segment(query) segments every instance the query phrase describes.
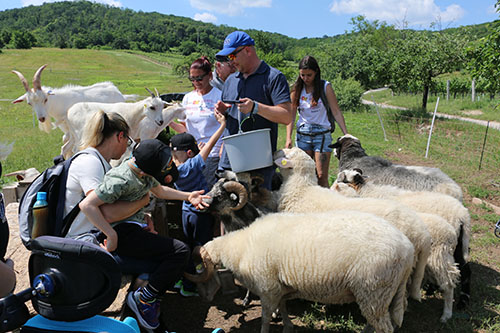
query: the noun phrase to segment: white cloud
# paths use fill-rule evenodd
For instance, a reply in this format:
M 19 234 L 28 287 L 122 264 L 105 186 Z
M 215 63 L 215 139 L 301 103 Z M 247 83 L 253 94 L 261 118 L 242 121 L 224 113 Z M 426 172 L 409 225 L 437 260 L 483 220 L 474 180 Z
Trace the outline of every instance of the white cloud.
M 21 1 L 23 8 L 24 6 L 35 5 L 41 5 L 44 3 L 55 2 L 64 1 L 66 0 L 23 0 Z M 116 7 L 121 7 L 123 6 L 121 2 L 120 1 L 110 0 L 93 0 L 92 2 L 100 3 L 110 5 Z M 74 0 L 69 0 L 72 1 L 76 1 Z
M 272 3 L 272 0 L 190 0 L 190 5 L 196 9 L 201 10 L 234 16 L 241 15 L 245 8 L 252 8 L 271 7 Z
M 217 17 L 212 14 L 208 13 L 204 12 L 206 13 L 196 13 L 194 16 L 194 20 L 195 20 L 207 23 L 216 23 L 217 21 Z
M 405 21 L 411 26 L 418 26 L 416 25 L 428 26 L 433 22 L 439 21 L 443 22 L 451 22 L 456 21 L 463 17 L 465 12 L 463 8 L 456 4 L 451 4 L 443 10 L 435 4 L 435 0 L 372 0 L 368 1 L 362 0 L 334 0 L 329 10 L 334 13 L 341 14 L 363 15 L 369 20 L 378 20 L 393 23 Z

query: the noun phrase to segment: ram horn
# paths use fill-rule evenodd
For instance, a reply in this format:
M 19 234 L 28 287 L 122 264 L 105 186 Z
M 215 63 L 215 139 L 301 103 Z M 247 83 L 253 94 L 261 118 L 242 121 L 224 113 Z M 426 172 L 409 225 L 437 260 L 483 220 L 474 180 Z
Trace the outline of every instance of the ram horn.
M 12 73 L 16 74 L 18 76 L 22 83 L 24 87 L 26 92 L 29 92 L 30 90 L 29 86 L 27 81 L 23 75 L 23 74 L 15 70 L 12 70 Z
M 184 277 L 191 281 L 195 283 L 202 283 L 207 281 L 211 278 L 214 273 L 214 268 L 215 266 L 210 256 L 206 250 L 203 246 L 196 246 L 193 250 L 192 255 L 192 259 L 195 261 L 201 260 L 203 264 L 204 269 L 201 274 L 191 274 L 184 271 Z
M 240 183 L 236 181 L 228 181 L 223 184 L 223 188 L 228 192 L 235 193 L 238 197 L 238 204 L 234 207 L 230 208 L 235 211 L 240 209 L 247 203 L 248 199 L 248 194 L 246 188 Z
M 146 87 L 144 88 L 150 93 L 153 98 L 156 97 L 154 93 L 149 89 Z
M 42 71 L 46 68 L 47 64 L 45 64 L 38 69 L 33 78 L 33 86 L 34 90 L 41 90 L 41 75 Z

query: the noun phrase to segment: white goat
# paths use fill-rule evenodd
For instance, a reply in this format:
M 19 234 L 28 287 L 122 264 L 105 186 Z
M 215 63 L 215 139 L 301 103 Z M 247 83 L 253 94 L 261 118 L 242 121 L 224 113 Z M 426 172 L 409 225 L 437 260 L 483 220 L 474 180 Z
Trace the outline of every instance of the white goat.
M 286 300 L 297 298 L 329 304 L 340 304 L 356 302 L 367 321 L 378 333 L 393 332 L 394 328 L 392 323 L 401 327 L 406 306 L 406 284 L 411 271 L 414 250 L 412 245 L 402 233 L 384 220 L 371 214 L 350 211 L 307 214 L 269 214 L 257 220 L 247 228 L 231 232 L 215 239 L 198 249 L 205 265 L 205 276 L 185 275 L 195 282 L 206 281 L 212 274 L 214 264 L 221 264 L 230 269 L 242 284 L 260 297 L 262 308 L 262 320 L 261 333 L 268 333 L 272 313 L 278 306 L 283 318 L 285 332 L 293 331 L 293 326 L 286 309 Z
M 463 205 L 460 201 L 448 195 L 436 192 L 432 192 L 422 191 L 416 192 L 404 190 L 396 186 L 375 184 L 369 180 L 370 178 L 365 179 L 360 169 L 348 169 L 339 173 L 336 180 L 331 188 L 344 195 L 349 196 L 354 196 L 389 199 L 400 202 L 419 212 L 435 214 L 446 220 L 453 228 L 458 242 L 454 254 L 455 262 L 458 263 L 461 277 L 460 281 L 461 293 L 459 307 L 465 306 L 470 296 L 470 278 L 471 272 L 467 262 L 469 254 L 469 244 L 471 232 L 471 224 L 469 211 Z
M 391 200 L 364 198 L 348 198 L 326 188 L 318 187 L 314 161 L 301 149 L 296 147 L 289 149 L 284 149 L 274 154 L 275 162 L 280 168 L 284 181 L 279 191 L 278 211 L 295 212 L 320 212 L 346 209 L 367 212 L 383 218 L 402 231 L 415 246 L 414 270 L 409 288 L 409 294 L 414 299 L 420 301 L 421 295 L 420 290 L 426 264 L 431 248 L 431 236 L 425 225 L 413 210 L 406 206 Z
M 33 88 L 30 89 L 27 81 L 19 71 L 11 71 L 18 76 L 24 86 L 26 93 L 14 100 L 12 103 L 19 103 L 25 101 L 31 106 L 36 114 L 39 121 L 39 127 L 47 133 L 51 131 L 53 127 L 51 121 L 51 116 L 55 121 L 54 126 L 58 126 L 65 133 L 67 133 L 66 117 L 68 109 L 74 104 L 78 102 L 105 102 L 110 103 L 119 102 L 123 102 L 129 99 L 134 99 L 136 95 L 123 95 L 112 82 L 103 82 L 84 87 L 80 86 L 68 85 L 61 88 L 52 88 L 41 85 L 41 74 L 43 70 L 48 65 L 42 65 L 36 72 L 33 78 Z M 65 137 L 62 142 L 66 142 Z

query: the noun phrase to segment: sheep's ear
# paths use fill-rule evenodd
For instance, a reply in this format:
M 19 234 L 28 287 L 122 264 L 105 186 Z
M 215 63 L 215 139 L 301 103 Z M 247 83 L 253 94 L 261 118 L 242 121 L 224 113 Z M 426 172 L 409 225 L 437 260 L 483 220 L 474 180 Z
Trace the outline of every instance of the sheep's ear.
M 346 177 L 345 172 L 341 171 L 343 172 L 341 172 L 338 174 L 336 182 L 338 183 L 340 182 L 344 182 L 346 181 Z
M 357 185 L 362 184 L 363 184 L 365 180 L 363 176 L 359 174 L 356 174 L 353 178 L 353 183 Z
M 293 168 L 293 163 L 292 161 L 285 158 L 279 158 L 274 161 L 274 163 L 280 168 Z
M 359 173 L 361 176 L 363 174 L 362 170 L 358 168 L 353 168 L 353 171 L 355 171 Z

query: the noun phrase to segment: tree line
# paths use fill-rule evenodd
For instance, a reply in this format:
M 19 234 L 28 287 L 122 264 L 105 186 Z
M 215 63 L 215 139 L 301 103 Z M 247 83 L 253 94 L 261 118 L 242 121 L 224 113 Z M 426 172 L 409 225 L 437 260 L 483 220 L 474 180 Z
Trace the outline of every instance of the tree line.
M 366 20 L 362 15 L 351 19 L 351 30 L 341 35 L 331 37 L 294 39 L 280 34 L 253 30 L 246 30 L 255 40 L 259 56 L 271 65 L 280 69 L 292 83 L 297 75 L 297 63 L 306 54 L 314 55 L 318 59 L 322 72 L 322 77 L 332 82 L 346 110 L 357 108 L 362 90 L 389 85 L 394 91 L 403 93 L 420 91 L 422 95 L 422 106 L 425 110 L 428 94 L 442 89 L 439 76 L 446 73 L 460 72 L 477 80 L 476 91 L 488 93 L 493 99 L 500 90 L 500 76 L 498 64 L 500 60 L 500 21 L 451 29 L 440 29 L 438 21 L 429 30 L 417 31 L 404 28 L 397 28 L 384 22 Z M 178 52 L 185 56 L 185 61 L 174 68 L 183 75 L 192 60 L 200 55 L 214 56 L 222 45 L 225 36 L 238 28 L 201 22 L 187 18 L 157 13 L 146 13 L 80 0 L 81 1 L 47 3 L 41 6 L 32 6 L 0 12 L 0 48 L 29 48 L 34 47 L 127 49 L 148 52 Z M 461 81 L 451 85 L 464 89 Z M 500 0 L 496 0 L 496 9 L 500 10 Z

